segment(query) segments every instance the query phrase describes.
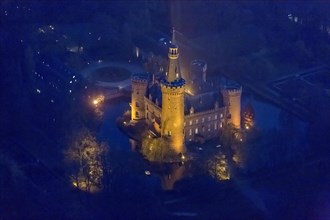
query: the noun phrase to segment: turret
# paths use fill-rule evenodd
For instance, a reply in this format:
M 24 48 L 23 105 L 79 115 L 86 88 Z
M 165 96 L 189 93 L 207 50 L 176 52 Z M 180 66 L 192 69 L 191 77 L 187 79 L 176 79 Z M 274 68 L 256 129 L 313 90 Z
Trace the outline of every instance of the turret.
M 178 48 L 175 41 L 175 30 L 173 30 L 172 43 L 169 48 L 168 56 L 169 60 L 165 78 L 161 81 L 162 101 L 161 131 L 161 135 L 169 138 L 170 140 L 171 146 L 176 153 L 184 153 L 186 150 L 184 144 L 184 100 L 185 80 L 181 76 L 181 75 L 178 57 L 179 58 Z
M 233 124 L 235 128 L 241 128 L 241 96 L 242 90 L 241 86 L 240 86 L 236 84 L 232 84 L 228 85 L 227 83 L 221 90 L 222 95 L 223 97 L 223 101 L 225 106 L 228 106 L 228 111 L 229 115 L 228 122 Z
M 148 74 L 144 73 L 134 73 L 136 74 L 132 74 L 132 79 L 131 77 L 132 83 L 131 106 L 131 120 L 135 120 L 142 119 L 145 117 L 145 112 L 144 97 L 146 93 L 148 82 Z

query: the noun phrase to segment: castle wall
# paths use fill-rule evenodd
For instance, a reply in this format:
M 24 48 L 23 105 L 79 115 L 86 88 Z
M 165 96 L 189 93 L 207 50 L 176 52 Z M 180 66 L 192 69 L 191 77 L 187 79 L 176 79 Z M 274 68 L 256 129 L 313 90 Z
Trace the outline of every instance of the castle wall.
M 219 108 L 211 110 L 202 112 L 201 112 L 194 114 L 190 114 L 185 116 L 184 131 L 185 129 L 185 141 L 197 141 L 201 139 L 206 140 L 213 138 L 219 135 L 220 131 L 221 128 L 225 125 L 226 121 L 226 108 Z
M 169 87 L 161 84 L 162 96 L 162 109 L 161 126 L 162 124 L 161 131 L 161 136 L 169 136 L 171 140 L 171 144 L 174 150 L 178 153 L 184 153 L 186 150 L 184 144 L 184 85 L 180 87 Z
M 143 119 L 145 116 L 145 112 L 144 97 L 146 92 L 147 86 L 147 81 L 145 80 L 136 80 L 132 79 L 132 83 L 131 100 L 131 120 L 136 120 Z
M 162 111 L 160 107 L 156 105 L 156 104 L 146 97 L 144 97 L 145 113 L 145 118 L 148 125 L 150 126 L 152 125 L 155 130 L 158 134 L 161 134 L 160 126 L 161 118 L 161 111 Z
M 232 123 L 236 128 L 241 128 L 241 94 L 242 90 L 241 87 L 237 89 L 224 89 L 221 91 L 223 95 L 224 105 L 227 106 L 228 106 L 228 110 L 229 116 L 228 123 Z

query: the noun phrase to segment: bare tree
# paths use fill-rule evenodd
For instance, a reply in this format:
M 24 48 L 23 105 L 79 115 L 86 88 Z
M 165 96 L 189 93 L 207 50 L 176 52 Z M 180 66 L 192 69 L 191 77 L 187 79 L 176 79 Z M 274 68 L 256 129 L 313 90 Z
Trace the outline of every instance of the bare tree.
M 105 143 L 99 143 L 96 139 L 94 135 L 87 129 L 83 128 L 74 138 L 72 142 L 68 148 L 65 152 L 66 160 L 70 163 L 72 171 L 71 176 L 72 182 L 73 180 L 73 185 L 80 189 L 90 192 L 91 191 L 95 191 L 101 189 L 105 187 L 104 183 L 105 175 L 109 175 L 109 168 L 107 162 L 107 158 L 108 148 Z

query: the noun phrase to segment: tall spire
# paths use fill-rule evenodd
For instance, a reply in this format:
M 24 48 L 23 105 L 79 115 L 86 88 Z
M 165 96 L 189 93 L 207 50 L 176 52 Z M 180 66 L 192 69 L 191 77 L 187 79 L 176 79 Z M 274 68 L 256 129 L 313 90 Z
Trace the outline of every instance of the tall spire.
M 176 45 L 175 31 L 175 29 L 173 26 L 172 31 L 172 39 L 171 43 L 174 45 Z
M 169 58 L 168 67 L 166 74 L 166 80 L 167 82 L 171 82 L 176 81 L 181 79 L 181 75 L 179 63 L 178 57 L 179 58 L 178 46 L 176 44 L 175 34 L 175 30 L 173 27 L 172 37 L 172 41 L 169 47 L 168 58 Z

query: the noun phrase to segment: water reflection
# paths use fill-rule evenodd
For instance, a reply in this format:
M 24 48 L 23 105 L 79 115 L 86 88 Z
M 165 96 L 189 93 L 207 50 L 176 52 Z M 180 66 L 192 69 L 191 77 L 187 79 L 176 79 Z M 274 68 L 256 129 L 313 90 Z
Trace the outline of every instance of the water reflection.
M 131 146 L 131 150 L 134 151 L 138 148 L 139 144 L 139 142 L 137 142 L 137 141 L 133 139 L 129 139 L 130 144 Z
M 184 177 L 186 169 L 186 167 L 184 163 L 167 163 L 165 164 L 153 164 L 152 167 L 154 173 L 156 173 L 160 176 L 162 189 L 165 190 L 171 190 L 175 189 L 175 184 Z

